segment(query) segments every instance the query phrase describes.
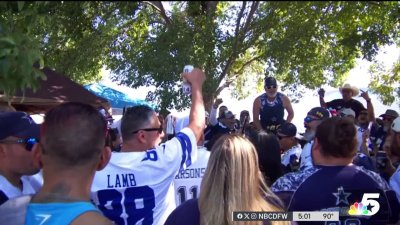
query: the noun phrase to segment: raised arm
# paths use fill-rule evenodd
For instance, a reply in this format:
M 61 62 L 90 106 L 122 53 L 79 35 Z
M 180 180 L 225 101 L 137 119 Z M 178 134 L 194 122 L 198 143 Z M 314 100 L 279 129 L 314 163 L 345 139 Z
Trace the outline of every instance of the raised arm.
M 321 107 L 326 108 L 327 106 L 325 101 L 324 100 L 325 91 L 322 87 L 318 92 L 320 104 Z
M 259 117 L 260 115 L 261 104 L 260 101 L 260 97 L 258 97 L 254 100 L 253 105 L 253 121 L 254 125 L 257 130 L 261 130 L 262 128 Z
M 223 102 L 221 98 L 217 98 L 214 103 L 211 107 L 210 113 L 210 117 L 209 120 L 210 124 L 214 126 L 215 125 L 218 123 L 217 116 L 217 110 L 220 104 Z
M 186 79 L 191 85 L 192 92 L 191 97 L 192 102 L 191 107 L 189 118 L 189 123 L 188 127 L 192 130 L 195 135 L 197 141 L 199 141 L 203 133 L 205 125 L 205 110 L 202 93 L 202 86 L 205 80 L 205 74 L 202 70 L 198 68 L 194 68 L 191 73 L 184 73 L 183 75 Z
M 286 110 L 288 114 L 287 117 L 286 122 L 289 123 L 291 122 L 294 116 L 294 112 L 289 98 L 285 95 L 283 95 L 282 99 L 283 101 L 283 105 Z
M 362 92 L 361 97 L 362 97 L 366 100 L 367 104 L 368 120 L 368 121 L 376 123 L 375 122 L 375 116 L 373 104 L 372 105 L 371 99 L 368 94 L 368 92 Z

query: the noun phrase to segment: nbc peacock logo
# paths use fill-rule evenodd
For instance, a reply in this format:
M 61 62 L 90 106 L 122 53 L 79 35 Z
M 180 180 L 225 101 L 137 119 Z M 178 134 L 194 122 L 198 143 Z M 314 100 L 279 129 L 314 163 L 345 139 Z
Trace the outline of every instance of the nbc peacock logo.
M 348 211 L 349 216 L 350 215 L 358 215 L 371 216 L 375 214 L 379 211 L 380 205 L 378 201 L 374 200 L 375 199 L 379 199 L 379 193 L 364 193 L 363 197 L 361 202 L 356 202 L 352 205 L 350 207 Z

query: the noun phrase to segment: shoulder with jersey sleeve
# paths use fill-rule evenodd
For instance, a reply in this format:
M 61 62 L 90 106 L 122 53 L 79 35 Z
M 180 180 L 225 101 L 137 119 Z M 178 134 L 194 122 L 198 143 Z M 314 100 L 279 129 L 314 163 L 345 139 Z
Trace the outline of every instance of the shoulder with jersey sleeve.
M 390 189 L 389 185 L 386 180 L 382 178 L 379 174 L 373 171 L 367 169 L 363 167 L 357 166 L 355 166 L 357 169 L 361 171 L 367 175 L 379 185 L 382 190 L 388 190 Z
M 313 167 L 301 171 L 295 172 L 290 173 L 286 174 L 280 178 L 271 186 L 271 190 L 274 192 L 278 192 L 283 191 L 287 192 L 288 191 L 296 191 L 299 186 L 309 177 L 313 174 L 317 172 L 319 169 Z
M 156 149 L 161 152 L 165 160 L 170 161 L 176 161 L 177 157 L 181 158 L 181 162 L 180 166 L 184 168 L 188 166 L 194 161 L 196 160 L 197 156 L 197 143 L 196 138 L 193 132 L 190 128 L 186 127 L 176 134 L 176 136 L 170 140 L 159 146 Z

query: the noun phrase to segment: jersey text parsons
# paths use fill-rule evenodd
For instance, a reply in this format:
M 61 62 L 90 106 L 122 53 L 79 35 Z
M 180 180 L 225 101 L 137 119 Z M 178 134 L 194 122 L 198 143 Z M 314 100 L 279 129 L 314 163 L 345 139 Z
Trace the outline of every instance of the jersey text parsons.
M 181 171 L 176 175 L 175 179 L 180 179 L 197 178 L 202 178 L 205 172 L 206 168 L 188 168 L 187 170 Z
M 112 188 L 131 187 L 136 186 L 136 182 L 135 177 L 133 173 L 128 173 L 130 174 L 123 174 L 107 175 L 107 188 Z

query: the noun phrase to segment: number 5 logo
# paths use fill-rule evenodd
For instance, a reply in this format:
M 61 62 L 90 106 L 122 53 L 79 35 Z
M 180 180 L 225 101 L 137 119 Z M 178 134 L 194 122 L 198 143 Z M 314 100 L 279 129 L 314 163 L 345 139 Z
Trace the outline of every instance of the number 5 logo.
M 374 200 L 375 199 L 379 199 L 379 193 L 365 193 L 363 196 L 361 203 L 362 203 L 363 207 L 363 212 L 368 212 L 362 214 L 367 215 L 371 216 L 374 215 L 379 211 L 380 207 L 380 205 L 378 201 Z

